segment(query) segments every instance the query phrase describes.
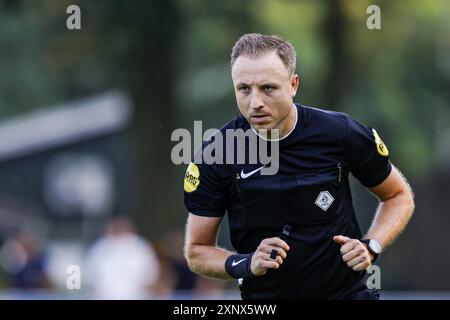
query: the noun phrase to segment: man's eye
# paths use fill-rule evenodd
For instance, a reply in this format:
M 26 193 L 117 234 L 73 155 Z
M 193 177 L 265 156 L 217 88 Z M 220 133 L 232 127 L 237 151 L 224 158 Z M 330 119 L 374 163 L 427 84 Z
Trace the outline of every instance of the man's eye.
M 239 90 L 240 91 L 244 93 L 248 93 L 250 89 L 249 87 L 240 87 Z
M 274 88 L 271 86 L 263 86 L 263 90 L 266 92 L 271 92 Z

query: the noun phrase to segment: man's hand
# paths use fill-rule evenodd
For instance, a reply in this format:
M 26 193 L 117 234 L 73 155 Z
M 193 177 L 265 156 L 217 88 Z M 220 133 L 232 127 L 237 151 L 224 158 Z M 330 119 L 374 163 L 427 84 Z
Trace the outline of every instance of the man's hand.
M 365 244 L 356 239 L 352 239 L 345 236 L 339 235 L 332 238 L 337 243 L 341 245 L 340 251 L 342 256 L 343 261 L 351 268 L 355 271 L 360 271 L 367 270 L 371 266 L 371 262 L 373 259 L 373 255 L 369 251 Z
M 260 244 L 254 253 L 252 257 L 251 266 L 251 271 L 254 275 L 259 276 L 264 275 L 267 271 L 267 269 L 278 269 L 283 262 L 283 261 L 287 256 L 287 251 L 290 249 L 286 242 L 277 237 L 263 239 Z M 278 254 L 275 259 L 271 259 L 270 257 L 272 250 L 276 250 Z

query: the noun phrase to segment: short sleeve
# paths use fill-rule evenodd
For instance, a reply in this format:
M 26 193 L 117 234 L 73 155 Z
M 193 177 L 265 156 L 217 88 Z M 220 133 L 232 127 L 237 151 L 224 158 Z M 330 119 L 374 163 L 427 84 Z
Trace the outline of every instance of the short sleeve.
M 384 181 L 389 175 L 392 169 L 392 166 L 389 160 L 389 152 L 387 147 L 383 142 L 375 129 L 366 126 L 348 116 L 347 117 L 347 126 L 344 151 L 346 159 L 352 173 L 365 187 L 373 187 L 378 185 Z
M 225 213 L 226 201 L 225 202 L 226 196 L 224 190 L 224 184 L 221 177 L 215 172 L 213 165 L 204 164 L 196 164 L 191 162 L 187 169 L 184 180 L 184 202 L 187 210 L 193 214 L 202 216 L 217 217 L 223 216 Z

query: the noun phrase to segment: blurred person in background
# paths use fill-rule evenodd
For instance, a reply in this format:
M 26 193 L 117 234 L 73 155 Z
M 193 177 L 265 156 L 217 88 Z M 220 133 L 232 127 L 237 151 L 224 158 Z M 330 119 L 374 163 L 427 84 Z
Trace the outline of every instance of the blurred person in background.
M 154 250 L 152 245 L 137 233 L 134 225 L 128 217 L 115 217 L 108 225 L 106 234 L 97 240 L 89 249 L 86 256 L 85 266 L 87 282 L 87 286 L 91 289 L 94 299 L 144 299 L 150 296 L 152 287 L 157 280 L 160 272 L 160 264 Z
M 26 230 L 22 230 L 12 237 L 6 240 L 0 252 L 0 262 L 8 277 L 9 286 L 13 288 L 28 289 L 47 289 L 53 287 L 47 275 L 46 266 L 47 254 L 42 241 L 37 235 L 30 231 Z

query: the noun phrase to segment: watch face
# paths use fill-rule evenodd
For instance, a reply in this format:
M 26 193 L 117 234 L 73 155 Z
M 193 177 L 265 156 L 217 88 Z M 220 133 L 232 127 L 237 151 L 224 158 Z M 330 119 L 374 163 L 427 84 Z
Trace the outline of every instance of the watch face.
M 377 254 L 380 254 L 381 252 L 381 246 L 379 242 L 377 240 L 371 239 L 369 243 L 369 246 L 372 251 Z

